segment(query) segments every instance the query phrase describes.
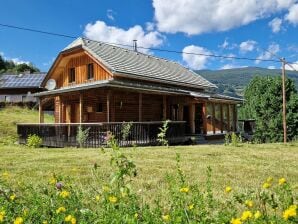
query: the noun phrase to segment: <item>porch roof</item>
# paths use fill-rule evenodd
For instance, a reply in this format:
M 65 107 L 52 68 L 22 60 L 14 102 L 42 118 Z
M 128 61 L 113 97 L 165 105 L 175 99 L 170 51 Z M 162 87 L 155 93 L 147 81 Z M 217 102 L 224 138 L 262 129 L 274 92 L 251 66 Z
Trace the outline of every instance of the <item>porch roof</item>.
M 169 87 L 164 87 L 159 85 L 149 84 L 145 84 L 138 82 L 133 82 L 129 81 L 119 80 L 109 79 L 111 80 L 103 80 L 92 82 L 81 84 L 69 86 L 58 89 L 40 92 L 33 95 L 39 97 L 46 96 L 50 96 L 59 95 L 65 93 L 80 91 L 98 88 L 109 87 L 137 90 L 140 91 L 146 91 L 156 93 L 173 94 L 193 97 L 196 98 L 210 100 L 220 100 L 238 102 L 244 101 L 240 98 L 233 97 L 207 92 L 203 92 L 189 91 L 184 89 Z

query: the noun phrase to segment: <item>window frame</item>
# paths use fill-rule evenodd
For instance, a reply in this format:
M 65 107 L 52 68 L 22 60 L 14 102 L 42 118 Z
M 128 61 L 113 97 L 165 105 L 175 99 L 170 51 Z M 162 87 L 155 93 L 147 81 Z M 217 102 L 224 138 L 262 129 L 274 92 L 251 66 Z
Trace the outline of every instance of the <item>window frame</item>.
M 94 63 L 91 63 L 87 64 L 87 80 L 93 80 L 94 78 Z
M 75 83 L 76 81 L 76 76 L 75 67 L 71 67 L 73 68 L 69 68 L 68 82 L 71 83 Z

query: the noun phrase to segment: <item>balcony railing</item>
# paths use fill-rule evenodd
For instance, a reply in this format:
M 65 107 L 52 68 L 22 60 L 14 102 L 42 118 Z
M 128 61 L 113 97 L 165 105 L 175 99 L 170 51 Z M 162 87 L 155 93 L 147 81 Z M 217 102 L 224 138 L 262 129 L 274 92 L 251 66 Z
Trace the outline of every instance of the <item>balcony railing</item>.
M 157 136 L 160 131 L 160 128 L 163 124 L 162 120 L 157 122 L 131 122 L 132 125 L 130 129 L 127 137 L 123 140 L 123 122 L 99 123 L 72 123 L 50 124 L 17 124 L 17 131 L 19 138 L 19 143 L 25 144 L 29 135 L 35 134 L 41 137 L 43 146 L 52 147 L 76 147 L 79 145 L 76 138 L 79 126 L 81 126 L 83 130 L 89 128 L 88 137 L 83 146 L 86 147 L 103 147 L 107 145 L 106 137 L 108 132 L 111 132 L 117 140 L 120 146 L 149 145 L 158 145 Z M 166 137 L 170 144 L 176 144 L 183 143 L 185 139 L 185 121 L 171 121 L 169 124 Z

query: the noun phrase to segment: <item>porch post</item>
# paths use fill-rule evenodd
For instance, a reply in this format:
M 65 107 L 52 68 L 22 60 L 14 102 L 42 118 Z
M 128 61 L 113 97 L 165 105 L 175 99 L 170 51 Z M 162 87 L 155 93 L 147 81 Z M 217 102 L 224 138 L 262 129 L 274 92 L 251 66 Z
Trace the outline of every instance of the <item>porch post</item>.
M 234 117 L 233 115 L 234 119 L 234 130 L 236 133 L 237 129 L 237 119 L 238 121 L 237 114 L 237 104 L 234 104 L 233 110 L 234 108 L 233 113 L 234 111 Z
M 42 106 L 42 99 L 40 96 L 39 101 L 39 123 L 44 123 L 44 114 Z
M 110 89 L 107 94 L 107 99 L 106 103 L 107 109 L 107 122 L 110 122 Z
M 216 132 L 216 128 L 215 125 L 216 127 L 215 113 L 215 105 L 212 101 L 212 120 L 213 134 L 217 133 Z
M 190 128 L 191 134 L 195 134 L 195 104 L 190 104 L 190 118 L 189 116 L 190 120 Z
M 220 104 L 220 109 L 221 117 L 220 115 L 221 123 L 220 125 L 221 129 L 221 133 L 223 133 L 223 104 Z
M 162 116 L 163 120 L 166 120 L 167 118 L 167 100 L 166 95 L 163 95 L 163 115 Z
M 227 104 L 227 121 L 228 119 L 227 126 L 228 124 L 227 131 L 230 132 L 231 131 L 230 126 L 230 104 Z
M 139 105 L 138 110 L 139 122 L 143 121 L 142 120 L 142 93 L 139 93 L 139 103 L 138 107 Z
M 83 121 L 83 95 L 84 94 L 80 93 L 79 98 L 79 123 L 82 123 Z
M 58 96 L 59 102 L 59 123 L 62 123 L 63 117 L 62 119 L 63 109 L 61 96 Z
M 202 111 L 203 125 L 203 134 L 207 134 L 207 127 L 206 112 L 206 103 L 205 101 L 202 105 Z

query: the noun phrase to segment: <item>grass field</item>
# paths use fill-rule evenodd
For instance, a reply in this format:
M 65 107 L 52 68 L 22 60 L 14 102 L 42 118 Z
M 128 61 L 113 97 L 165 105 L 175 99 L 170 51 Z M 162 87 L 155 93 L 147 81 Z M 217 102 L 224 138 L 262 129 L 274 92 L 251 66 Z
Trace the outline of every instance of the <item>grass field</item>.
M 285 177 L 290 182 L 294 185 L 296 190 L 298 190 L 298 143 L 290 143 L 286 145 L 280 144 L 264 144 L 260 145 L 250 144 L 244 144 L 239 147 L 216 145 L 184 146 L 168 147 L 148 147 L 130 148 L 122 149 L 123 153 L 136 163 L 138 171 L 138 175 L 134 180 L 133 188 L 137 191 L 142 193 L 146 199 L 150 199 L 152 195 L 162 191 L 166 186 L 165 178 L 166 174 L 176 174 L 175 165 L 176 152 L 181 155 L 181 166 L 187 177 L 188 181 L 200 183 L 206 181 L 206 170 L 209 165 L 212 169 L 212 179 L 214 184 L 214 188 L 220 194 L 226 185 L 230 185 L 237 189 L 242 190 L 259 187 L 267 177 L 271 176 L 276 180 L 281 177 Z M 88 185 L 95 185 L 95 180 L 92 174 L 92 169 L 95 163 L 99 166 L 98 171 L 101 177 L 106 181 L 111 173 L 110 158 L 110 150 L 106 149 L 104 154 L 100 149 L 81 149 L 73 148 L 55 149 L 49 148 L 31 149 L 25 146 L 20 146 L 13 144 L 8 145 L 0 144 L 0 173 L 5 171 L 9 172 L 14 182 L 32 183 L 35 185 L 48 182 L 53 173 L 65 176 L 69 176 L 72 183 L 83 188 Z M 13 108 L 8 108 L 0 111 L 0 132 L 0 139 L 6 136 L 16 136 L 15 127 L 15 122 L 34 122 L 38 116 L 37 112 L 33 112 L 27 109 Z M 52 117 L 47 117 L 47 121 L 51 121 Z

